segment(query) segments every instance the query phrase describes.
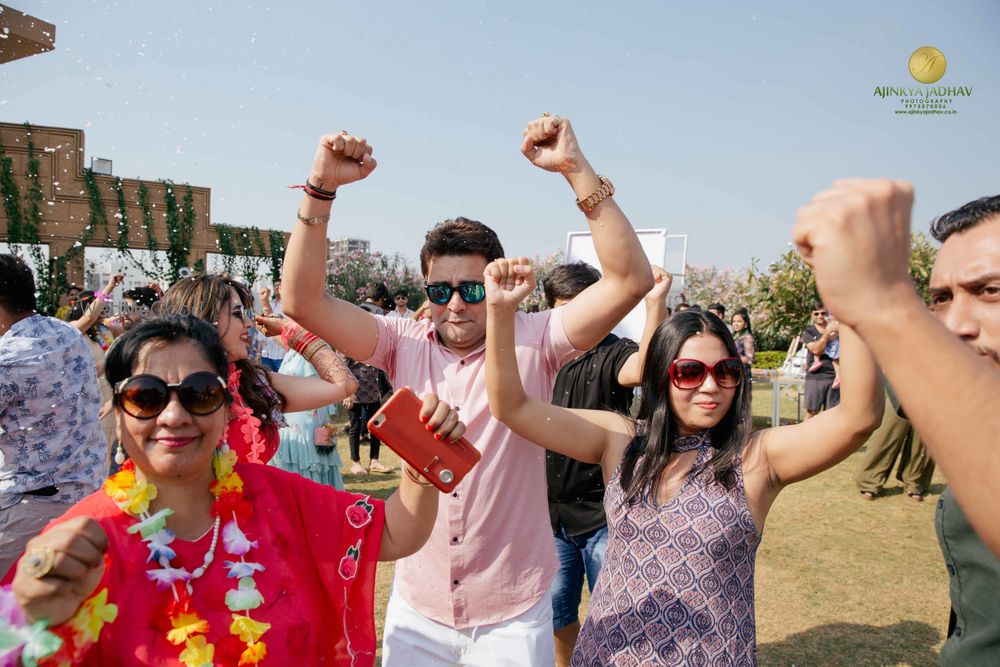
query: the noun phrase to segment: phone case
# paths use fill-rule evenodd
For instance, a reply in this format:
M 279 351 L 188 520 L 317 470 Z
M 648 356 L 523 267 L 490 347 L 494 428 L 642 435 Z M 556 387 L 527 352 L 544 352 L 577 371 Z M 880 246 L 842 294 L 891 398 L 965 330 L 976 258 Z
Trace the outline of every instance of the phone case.
M 423 402 L 409 389 L 404 387 L 395 391 L 368 422 L 368 429 L 442 492 L 451 492 L 481 458 L 480 453 L 464 438 L 454 442 L 439 441 L 419 420 L 419 412 Z

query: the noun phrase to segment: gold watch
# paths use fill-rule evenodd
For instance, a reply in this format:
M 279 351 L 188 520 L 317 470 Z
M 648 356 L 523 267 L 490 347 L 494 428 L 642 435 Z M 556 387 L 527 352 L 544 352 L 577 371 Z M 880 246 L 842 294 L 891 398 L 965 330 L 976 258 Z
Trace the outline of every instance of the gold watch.
M 577 199 L 576 203 L 580 210 L 585 213 L 589 213 L 601 202 L 615 193 L 615 188 L 609 179 L 602 175 L 598 175 L 602 185 L 589 196 L 582 200 Z

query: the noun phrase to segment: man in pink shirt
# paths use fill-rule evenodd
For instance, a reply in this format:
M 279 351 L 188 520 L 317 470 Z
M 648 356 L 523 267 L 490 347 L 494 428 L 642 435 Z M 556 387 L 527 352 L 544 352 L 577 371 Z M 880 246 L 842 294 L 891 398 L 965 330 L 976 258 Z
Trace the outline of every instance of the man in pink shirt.
M 344 133 L 322 137 L 287 251 L 284 272 L 284 312 L 346 355 L 386 370 L 393 386 L 409 386 L 418 392 L 433 391 L 459 409 L 467 427 L 466 436 L 482 454 L 482 460 L 440 507 L 432 537 L 423 550 L 397 564 L 395 586 L 387 608 L 383 665 L 554 665 L 550 587 L 557 566 L 547 516 L 544 451 L 516 435 L 489 414 L 485 384 L 485 318 L 483 272 L 488 263 L 505 255 L 497 235 L 484 224 L 461 217 L 439 224 L 427 234 L 420 258 L 432 318 L 418 321 L 375 316 L 324 293 L 326 230 L 334 190 L 345 184 L 365 178 L 377 166 L 366 141 Z M 602 339 L 653 286 L 650 267 L 630 223 L 615 203 L 612 183 L 595 172 L 581 151 L 568 119 L 545 116 L 528 124 L 521 150 L 534 165 L 566 177 L 590 225 L 603 277 L 562 309 L 517 316 L 516 333 L 518 364 L 529 395 L 548 400 L 558 368 Z

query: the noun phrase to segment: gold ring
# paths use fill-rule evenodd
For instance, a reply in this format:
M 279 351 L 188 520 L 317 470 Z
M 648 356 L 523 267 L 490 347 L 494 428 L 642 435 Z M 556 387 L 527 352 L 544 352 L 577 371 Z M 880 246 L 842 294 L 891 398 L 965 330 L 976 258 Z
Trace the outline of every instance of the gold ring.
M 542 116 L 545 117 L 550 117 L 550 114 L 547 112 L 543 112 Z
M 50 547 L 44 546 L 42 547 L 33 547 L 26 552 L 24 558 L 24 569 L 26 574 L 40 580 L 50 572 L 54 564 L 55 556 L 55 551 Z

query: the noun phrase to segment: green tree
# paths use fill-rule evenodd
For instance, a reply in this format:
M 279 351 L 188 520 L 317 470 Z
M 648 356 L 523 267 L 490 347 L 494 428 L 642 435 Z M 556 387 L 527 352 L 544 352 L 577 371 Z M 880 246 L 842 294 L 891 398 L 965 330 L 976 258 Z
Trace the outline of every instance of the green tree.
M 918 293 L 925 303 L 929 303 L 929 279 L 936 258 L 937 250 L 931 243 L 930 239 L 922 232 L 912 233 L 911 242 L 911 254 L 909 270 L 911 279 Z
M 745 269 L 734 271 L 688 267 L 686 292 L 690 302 L 704 306 L 718 300 L 731 310 L 744 305 L 750 313 L 758 350 L 785 350 L 809 323 L 811 306 L 819 300 L 813 273 L 794 249 L 790 249 L 762 271 L 755 260 Z M 911 238 L 910 274 L 917 292 L 926 301 L 928 297 L 928 282 L 937 251 L 923 233 L 914 233 Z
M 284 235 L 278 230 L 268 230 L 270 272 L 272 282 L 280 280 L 284 257 L 286 248 Z

